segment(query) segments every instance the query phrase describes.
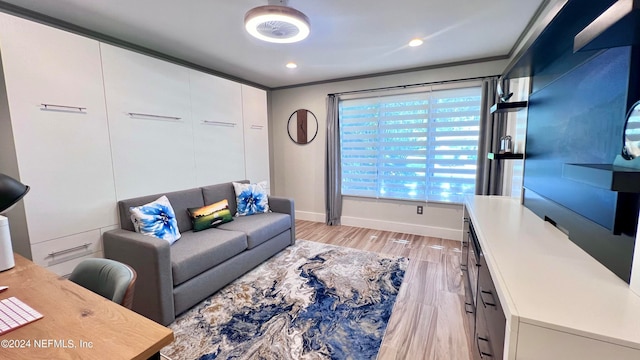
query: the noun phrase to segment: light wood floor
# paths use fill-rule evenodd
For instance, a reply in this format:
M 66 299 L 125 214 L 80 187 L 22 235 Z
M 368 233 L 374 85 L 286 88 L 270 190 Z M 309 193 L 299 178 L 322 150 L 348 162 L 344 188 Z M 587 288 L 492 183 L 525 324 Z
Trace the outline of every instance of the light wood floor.
M 409 265 L 387 328 L 377 360 L 389 360 L 400 359 L 415 360 L 426 359 L 467 360 L 471 359 L 466 317 L 464 310 L 464 287 L 462 273 L 460 269 L 460 242 L 422 236 L 344 226 L 327 226 L 322 223 L 296 220 L 296 230 L 297 238 L 409 258 Z

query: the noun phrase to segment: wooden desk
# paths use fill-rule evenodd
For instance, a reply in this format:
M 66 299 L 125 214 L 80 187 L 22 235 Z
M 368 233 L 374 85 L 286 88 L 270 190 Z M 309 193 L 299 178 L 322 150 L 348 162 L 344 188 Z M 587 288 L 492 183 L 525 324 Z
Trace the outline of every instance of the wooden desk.
M 27 260 L 19 255 L 15 255 L 16 267 L 0 273 L 0 285 L 6 285 L 10 288 L 0 294 L 0 300 L 14 296 L 44 315 L 43 318 L 0 336 L 0 359 L 147 359 L 158 354 L 159 350 L 173 341 L 173 332 L 169 329 L 100 296 Z M 15 347 L 10 349 L 6 343 Z M 22 349 L 15 346 L 23 345 Z

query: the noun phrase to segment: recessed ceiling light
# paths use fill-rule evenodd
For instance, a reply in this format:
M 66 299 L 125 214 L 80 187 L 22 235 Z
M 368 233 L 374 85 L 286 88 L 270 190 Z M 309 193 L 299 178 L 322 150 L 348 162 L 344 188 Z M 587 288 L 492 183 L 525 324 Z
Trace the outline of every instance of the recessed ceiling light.
M 291 43 L 300 41 L 306 38 L 310 32 L 310 28 L 309 19 L 302 12 L 287 6 L 288 0 L 271 0 L 268 5 L 254 8 L 248 11 L 245 15 L 245 27 L 248 33 L 257 38 L 264 41 L 276 43 Z
M 423 44 L 423 40 L 418 38 L 414 38 L 416 39 L 412 39 L 409 43 L 409 46 L 414 47 L 415 47 L 419 46 Z
M 290 62 L 285 65 L 285 66 L 290 69 L 294 69 L 298 67 L 298 65 L 297 64 L 293 62 Z

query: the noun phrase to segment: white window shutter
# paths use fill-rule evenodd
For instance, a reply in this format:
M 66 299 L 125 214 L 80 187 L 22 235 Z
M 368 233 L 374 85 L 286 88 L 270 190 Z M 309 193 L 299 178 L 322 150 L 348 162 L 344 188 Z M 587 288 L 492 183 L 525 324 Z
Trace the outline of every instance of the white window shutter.
M 471 87 L 347 100 L 342 100 L 340 104 L 341 155 L 342 159 L 342 193 L 346 195 L 383 198 L 461 202 L 464 194 L 474 193 L 480 113 L 480 87 Z

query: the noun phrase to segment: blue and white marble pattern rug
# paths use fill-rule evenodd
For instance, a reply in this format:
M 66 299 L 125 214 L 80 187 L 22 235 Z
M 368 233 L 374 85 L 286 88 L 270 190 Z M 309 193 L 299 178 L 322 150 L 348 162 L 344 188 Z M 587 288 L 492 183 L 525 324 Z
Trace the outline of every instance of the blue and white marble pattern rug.
M 408 264 L 408 259 L 302 240 L 298 240 L 295 245 L 289 247 L 179 317 L 170 327 L 174 331 L 175 341 L 160 352 L 172 360 L 185 359 L 376 359 L 380 345 Z

